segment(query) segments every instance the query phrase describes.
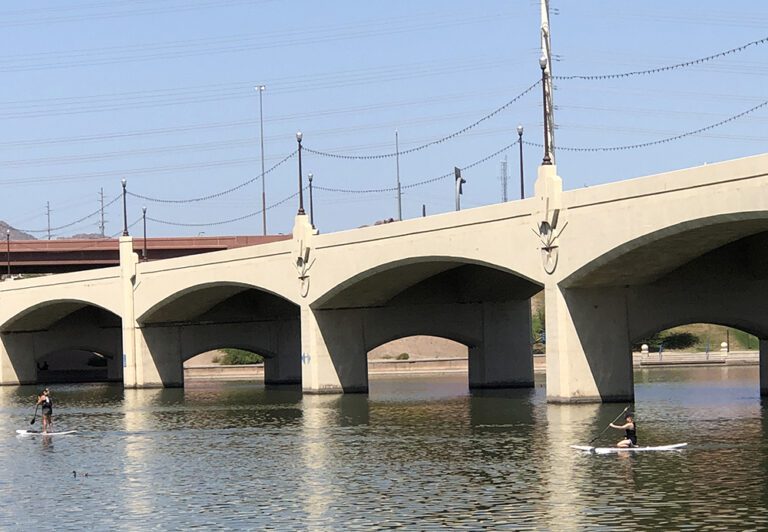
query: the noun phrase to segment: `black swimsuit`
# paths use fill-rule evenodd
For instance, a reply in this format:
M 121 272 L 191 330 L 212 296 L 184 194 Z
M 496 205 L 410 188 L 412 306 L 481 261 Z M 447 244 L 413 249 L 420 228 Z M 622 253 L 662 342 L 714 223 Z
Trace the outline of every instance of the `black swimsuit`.
M 625 435 L 626 439 L 630 440 L 632 446 L 637 446 L 636 424 L 633 421 L 632 426 L 633 428 L 629 429 L 629 428 L 625 429 Z
M 43 415 L 52 415 L 52 401 L 49 397 L 45 397 L 43 402 L 42 405 L 42 411 Z

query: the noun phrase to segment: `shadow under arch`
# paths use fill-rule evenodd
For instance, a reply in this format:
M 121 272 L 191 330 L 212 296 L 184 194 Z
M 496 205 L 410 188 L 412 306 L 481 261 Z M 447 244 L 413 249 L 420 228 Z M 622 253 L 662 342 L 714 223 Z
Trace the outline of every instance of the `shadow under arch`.
M 314 300 L 309 306 L 313 309 L 346 308 L 365 306 L 378 306 L 386 304 L 401 293 L 435 278 L 448 280 L 462 274 L 466 281 L 460 290 L 455 290 L 453 296 L 459 300 L 500 299 L 513 296 L 517 299 L 527 299 L 544 288 L 541 284 L 514 271 L 498 265 L 466 257 L 439 255 L 441 256 L 417 256 L 380 264 L 375 267 L 362 271 L 338 284 Z M 496 284 L 496 294 L 488 289 L 490 284 Z
M 728 213 L 677 223 L 630 240 L 596 257 L 563 279 L 560 284 L 563 288 L 584 287 L 617 286 L 651 282 L 705 254 L 739 240 L 768 231 L 768 211 L 751 211 L 740 213 Z
M 37 383 L 67 383 L 120 381 L 119 375 L 111 375 L 110 367 L 119 364 L 118 359 L 120 355 L 116 352 L 107 353 L 94 346 L 86 344 L 78 344 L 67 348 L 41 355 L 35 361 L 37 369 Z
M 298 305 L 280 295 L 253 285 L 236 282 L 222 281 L 191 286 L 157 302 L 138 317 L 142 340 L 153 361 L 163 386 L 183 386 L 183 363 L 197 354 L 223 347 L 241 348 L 265 356 L 265 384 L 297 384 L 301 382 L 301 337 Z
M 2 384 L 16 384 L 33 383 L 38 380 L 39 368 L 37 363 L 56 353 L 78 351 L 86 351 L 106 355 L 107 365 L 107 381 L 122 381 L 122 336 L 121 317 L 102 307 L 78 300 L 55 300 L 44 304 L 38 304 L 23 311 L 6 322 L 0 330 L 0 341 L 10 364 L 2 372 Z M 66 375 L 62 374 L 57 382 L 67 382 Z M 77 382 L 84 380 L 78 377 Z
M 11 332 L 29 332 L 46 330 L 72 314 L 86 308 L 93 308 L 120 319 L 119 313 L 86 300 L 73 298 L 71 299 L 58 299 L 39 302 L 20 311 L 0 325 L 0 333 Z
M 448 338 L 470 347 L 469 364 L 470 387 L 525 387 L 533 385 L 530 298 L 542 289 L 541 285 L 506 268 L 464 257 L 420 256 L 385 263 L 358 273 L 329 290 L 310 304 L 322 344 L 313 348 L 327 352 L 339 383 L 329 385 L 344 392 L 368 392 L 367 353 L 372 349 L 387 342 L 404 337 L 423 335 Z

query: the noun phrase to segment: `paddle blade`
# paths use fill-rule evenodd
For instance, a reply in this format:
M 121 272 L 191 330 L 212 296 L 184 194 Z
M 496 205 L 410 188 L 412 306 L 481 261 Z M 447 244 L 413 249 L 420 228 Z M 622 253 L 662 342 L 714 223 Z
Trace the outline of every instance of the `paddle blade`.
M 36 419 L 37 418 L 33 418 L 30 422 L 30 425 L 33 425 L 35 423 Z

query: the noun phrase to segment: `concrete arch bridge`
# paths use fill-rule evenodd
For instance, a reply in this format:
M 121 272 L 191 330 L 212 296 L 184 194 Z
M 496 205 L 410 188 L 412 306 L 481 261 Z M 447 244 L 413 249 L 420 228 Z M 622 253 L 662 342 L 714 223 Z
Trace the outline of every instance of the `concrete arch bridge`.
M 141 263 L 128 236 L 120 239 L 120 266 L 0 283 L 0 385 L 36 382 L 36 362 L 54 352 L 73 348 L 98 352 L 108 359 L 108 374 L 128 387 L 183 386 L 182 362 L 204 351 L 220 347 L 240 347 L 264 354 L 266 383 L 299 384 L 306 393 L 365 392 L 368 388 L 366 352 L 394 339 L 422 334 L 452 339 L 469 346 L 469 385 L 474 388 L 532 386 L 530 297 L 545 291 L 547 343 L 547 395 L 550 402 L 625 401 L 634 397 L 630 343 L 660 329 L 698 321 L 732 325 L 760 337 L 762 393 L 768 392 L 768 154 L 566 192 L 554 165 L 540 166 L 534 198 L 394 223 L 320 235 L 303 215 L 297 216 L 291 240 Z

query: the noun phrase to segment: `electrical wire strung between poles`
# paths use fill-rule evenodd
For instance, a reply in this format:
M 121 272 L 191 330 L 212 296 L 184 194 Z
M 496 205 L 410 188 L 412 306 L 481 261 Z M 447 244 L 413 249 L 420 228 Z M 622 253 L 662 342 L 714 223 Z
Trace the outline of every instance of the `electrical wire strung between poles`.
M 127 195 L 148 201 L 157 203 L 174 204 L 179 204 L 199 202 L 217 198 L 238 190 L 254 182 L 273 171 L 296 155 L 299 150 L 295 150 L 262 174 L 226 190 L 200 197 L 185 199 L 171 199 L 155 198 L 127 191 Z
M 263 212 L 263 208 L 259 210 L 231 219 L 213 222 L 201 223 L 189 223 L 175 222 L 148 217 L 147 220 L 160 224 L 181 227 L 203 227 L 223 225 L 240 221 L 257 216 Z M 272 204 L 266 208 L 267 211 L 285 203 L 290 200 L 298 196 L 299 192 L 297 192 L 277 202 Z M 309 186 L 308 185 L 303 188 L 303 191 L 308 190 Z
M 684 138 L 717 128 L 718 127 L 741 118 L 755 111 L 768 105 L 768 100 L 767 100 L 749 109 L 718 122 L 698 129 L 658 140 L 635 144 L 621 146 L 605 147 L 568 147 L 558 146 L 557 150 L 563 151 L 580 152 L 607 152 L 620 151 L 643 148 L 666 143 Z M 529 141 L 523 141 L 523 144 L 535 147 L 543 147 L 543 144 Z
M 70 227 L 75 225 L 100 214 L 102 210 L 100 207 L 99 209 L 79 219 L 69 223 L 60 226 L 43 229 L 16 229 L 19 231 L 29 233 L 45 233 L 51 231 L 56 231 Z M 103 208 L 105 208 L 110 206 L 119 200 L 123 196 L 119 195 L 112 200 L 105 204 Z
M 348 189 L 334 188 L 318 186 L 312 188 L 326 192 L 347 193 L 362 194 L 391 192 L 399 190 L 396 186 L 392 187 L 373 189 Z M 400 186 L 401 190 L 411 189 L 455 176 L 455 172 L 452 171 L 443 175 Z M 518 144 L 518 140 L 491 154 L 466 166 L 460 168 L 462 171 L 470 169 L 494 158 Z
M 759 46 L 768 43 L 768 36 L 764 38 L 747 43 L 741 46 L 724 51 L 708 56 L 697 59 L 657 68 L 620 73 L 597 75 L 581 75 L 559 76 L 552 76 L 556 80 L 584 80 L 588 81 L 614 79 L 624 78 L 659 73 L 692 66 L 704 63 L 732 54 L 741 52 L 752 46 Z
M 305 146 L 303 148 L 304 151 L 315 155 L 339 159 L 352 160 L 371 160 L 391 158 L 408 154 L 420 151 L 434 145 L 439 144 L 457 137 L 467 132 L 506 109 L 514 103 L 530 92 L 540 84 L 542 80 L 538 80 L 518 95 L 501 106 L 469 125 L 461 129 L 446 136 L 409 149 L 396 152 L 382 154 L 360 155 L 350 155 L 336 154 L 312 149 Z

